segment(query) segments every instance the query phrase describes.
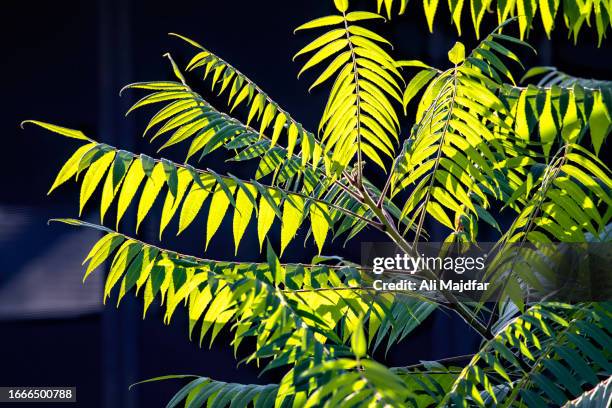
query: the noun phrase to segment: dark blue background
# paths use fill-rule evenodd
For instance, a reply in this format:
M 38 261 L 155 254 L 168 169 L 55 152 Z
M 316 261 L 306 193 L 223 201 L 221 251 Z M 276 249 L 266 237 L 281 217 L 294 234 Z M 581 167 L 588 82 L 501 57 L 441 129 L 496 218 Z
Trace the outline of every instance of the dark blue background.
M 163 53 L 170 50 L 183 67 L 191 50 L 165 33 L 174 31 L 196 39 L 244 72 L 309 129 L 316 128 L 326 92 L 307 93 L 309 78 L 296 80 L 299 65 L 290 61 L 293 54 L 312 37 L 307 34 L 292 35 L 293 28 L 307 20 L 329 13 L 331 1 L 249 1 L 171 1 L 117 0 L 38 2 L 5 0 L 2 6 L 0 30 L 2 41 L 1 173 L 0 208 L 17 208 L 27 221 L 19 231 L 0 231 L 0 286 L 14 278 L 26 262 L 39 256 L 69 228 L 62 226 L 46 227 L 48 217 L 76 217 L 78 193 L 74 186 L 64 187 L 49 199 L 44 195 L 61 165 L 76 145 L 31 127 L 22 132 L 18 127 L 20 120 L 33 118 L 81 129 L 96 139 L 130 150 L 152 154 L 156 151 L 139 137 L 148 116 L 140 113 L 124 121 L 123 114 L 136 95 L 117 96 L 119 88 L 129 82 L 172 78 Z M 145 321 L 140 319 L 140 300 L 127 299 L 118 310 L 109 305 L 104 311 L 50 319 L 0 319 L 0 385 L 65 385 L 78 387 L 78 407 L 161 407 L 180 386 L 180 381 L 145 385 L 128 391 L 126 386 L 138 380 L 165 374 L 194 373 L 228 381 L 251 382 L 277 381 L 279 372 L 258 378 L 255 365 L 236 367 L 227 336 L 219 338 L 210 351 L 188 341 L 185 315 L 178 310 L 170 327 L 163 326 L 159 310 L 153 310 Z M 479 339 L 465 327 L 460 319 L 438 311 L 401 346 L 394 347 L 387 357 L 388 364 L 401 365 L 474 352 Z M 438 67 L 446 63 L 446 53 L 457 38 L 446 11 L 438 15 L 435 35 L 428 34 L 419 0 L 411 1 L 407 17 L 395 17 L 391 26 L 380 26 L 395 44 L 395 55 L 404 59 L 422 59 Z M 530 65 L 555 65 L 571 73 L 608 79 L 611 60 L 609 46 L 599 50 L 591 32 L 583 32 L 584 43 L 576 47 L 566 40 L 566 29 L 558 29 L 552 42 L 545 41 L 539 27 L 530 39 L 541 54 L 525 58 Z M 202 255 L 205 223 L 201 220 L 178 240 L 168 231 L 164 245 L 173 249 Z M 225 223 L 211 245 L 208 257 L 232 260 L 231 225 Z M 257 244 L 252 238 L 242 243 L 241 259 L 258 259 Z M 303 259 L 303 254 L 312 254 L 312 244 L 303 249 L 299 241 L 289 248 L 287 260 Z M 358 241 L 342 249 L 341 243 L 326 250 L 358 259 Z M 153 240 L 157 224 L 149 219 L 141 238 Z M 184 156 L 185 145 L 163 154 L 180 162 Z M 467 17 L 463 40 L 469 45 L 475 42 Z M 201 166 L 220 168 L 220 156 L 212 155 Z M 51 283 L 43 280 L 38 283 L 46 290 L 53 290 Z M 367 240 L 384 239 L 376 234 L 367 234 Z M 74 279 L 79 281 L 82 271 L 74 271 Z M 484 17 L 492 28 L 494 16 Z M 74 252 L 74 257 L 81 259 L 85 254 Z M 124 224 L 127 233 L 133 225 Z

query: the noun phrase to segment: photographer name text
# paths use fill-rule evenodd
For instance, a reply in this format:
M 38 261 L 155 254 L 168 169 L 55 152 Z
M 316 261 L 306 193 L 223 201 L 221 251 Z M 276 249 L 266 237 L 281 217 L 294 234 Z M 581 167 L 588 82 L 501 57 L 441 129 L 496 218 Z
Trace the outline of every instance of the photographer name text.
M 436 274 L 448 272 L 453 272 L 458 275 L 462 275 L 466 272 L 478 274 L 484 270 L 486 257 L 454 257 L 424 256 L 412 257 L 405 254 L 397 254 L 391 257 L 377 257 L 373 259 L 373 266 L 372 270 L 375 275 L 380 275 L 387 272 L 413 275 L 426 272 Z M 374 290 L 385 291 L 433 291 L 444 290 L 456 292 L 473 291 L 486 291 L 491 283 L 481 282 L 475 279 L 443 279 L 426 279 L 419 281 L 404 279 L 383 280 L 379 279 L 374 280 L 373 284 Z

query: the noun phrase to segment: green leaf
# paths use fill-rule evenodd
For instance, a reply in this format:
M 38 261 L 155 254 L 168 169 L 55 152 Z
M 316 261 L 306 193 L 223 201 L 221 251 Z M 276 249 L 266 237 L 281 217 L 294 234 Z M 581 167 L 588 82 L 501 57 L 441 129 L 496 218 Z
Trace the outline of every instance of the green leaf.
M 397 66 L 400 67 L 416 67 L 429 69 L 433 69 L 432 67 L 426 64 L 419 60 L 399 60 L 401 61 L 396 61 Z
M 76 150 L 74 154 L 67 160 L 58 174 L 52 186 L 49 190 L 47 194 L 48 195 L 59 186 L 67 181 L 76 174 L 81 160 L 85 153 L 93 149 L 98 144 L 94 143 L 90 143 L 83 146 Z
M 103 186 L 100 208 L 100 222 L 103 223 L 104 217 L 113 200 L 121 185 L 131 163 L 133 159 L 132 153 L 120 150 L 117 153 L 111 169 L 108 173 Z
M 299 196 L 294 196 L 289 199 L 285 199 L 283 209 L 281 231 L 281 256 L 291 240 L 293 240 L 302 221 L 304 206 L 304 199 Z
M 430 201 L 427 207 L 427 212 L 435 218 L 439 222 L 448 227 L 449 229 L 454 230 L 454 226 L 441 205 L 434 201 Z
M 315 66 L 327 58 L 342 50 L 348 46 L 349 42 L 347 39 L 343 38 L 334 41 L 326 45 L 318 51 L 306 62 L 302 68 L 298 73 L 298 78 L 307 70 Z
M 516 110 L 515 129 L 517 136 L 524 140 L 529 140 L 530 136 L 530 129 L 528 119 L 528 115 L 530 110 L 530 106 L 527 102 L 527 91 L 520 92 L 521 93 L 516 106 Z
M 177 167 L 171 162 L 165 159 L 161 160 L 166 177 L 166 181 L 170 191 L 173 196 L 177 196 L 178 180 L 178 176 Z
M 276 117 L 273 127 L 273 132 L 270 143 L 270 148 L 274 147 L 278 140 L 281 132 L 283 129 L 286 122 L 286 115 L 283 113 L 279 113 Z
M 71 138 L 81 140 L 92 141 L 87 136 L 80 131 L 59 126 L 44 122 L 32 120 L 26 120 L 21 123 L 21 127 L 23 128 L 23 125 L 27 123 L 31 123 L 44 128 L 55 133 Z
M 257 221 L 257 225 L 258 237 L 261 251 L 264 240 L 273 223 L 276 214 L 280 215 L 280 211 L 277 207 L 281 200 L 281 195 L 275 190 L 271 190 L 268 192 L 259 190 L 261 194 L 259 202 L 259 207 Z
M 138 231 L 140 225 L 152 207 L 154 202 L 165 183 L 166 178 L 163 164 L 159 161 L 155 166 L 150 177 L 148 177 L 141 195 L 137 212 L 137 218 L 136 231 Z M 126 197 L 124 208 L 127 208 L 129 202 Z M 121 201 L 121 195 L 120 197 L 120 203 Z
M 351 336 L 351 348 L 354 354 L 357 358 L 361 358 L 365 356 L 367 352 L 367 344 L 366 337 L 364 332 L 363 323 L 363 317 L 360 317 L 356 326 Z
M 134 240 L 128 239 L 122 245 L 117 252 L 110 267 L 109 273 L 106 280 L 104 291 L 104 303 L 110 295 L 110 292 L 128 268 L 132 261 L 141 250 L 143 245 Z
M 480 25 L 486 9 L 490 1 L 491 0 L 470 0 L 470 10 L 474 27 L 475 29 L 477 40 L 480 36 L 479 34 Z
M 333 15 L 331 16 L 327 16 L 315 19 L 303 24 L 295 29 L 294 32 L 300 30 L 309 29 L 339 24 L 343 22 L 344 20 L 342 16 Z
M 151 177 L 151 175 L 156 164 L 155 160 L 152 158 L 144 154 L 140 154 L 140 160 L 142 167 L 143 170 L 147 177 Z
M 110 233 L 104 236 L 92 250 L 85 260 L 84 263 L 89 260 L 89 263 L 83 278 L 83 283 L 87 278 L 94 270 L 105 262 L 115 250 L 117 248 L 125 241 L 125 237 L 116 233 Z
M 611 130 L 612 120 L 610 114 L 605 103 L 604 102 L 602 92 L 595 92 L 594 97 L 593 106 L 589 120 L 590 131 L 592 144 L 597 155 L 599 155 L 600 149 Z
M 171 64 L 173 71 L 173 72 L 177 79 L 178 79 L 182 82 L 180 83 L 185 83 L 185 79 L 183 75 L 171 56 L 169 52 L 163 55 L 168 58 Z
M 117 207 L 117 215 L 116 220 L 117 230 L 119 224 L 141 183 L 145 176 L 145 173 L 141 164 L 138 160 L 134 160 L 129 169 L 120 192 Z
M 456 42 L 455 44 L 448 53 L 448 57 L 450 62 L 456 65 L 458 65 L 462 63 L 465 59 L 465 48 L 464 44 L 460 42 Z
M 166 408 L 173 408 L 177 406 L 183 399 L 185 399 L 190 392 L 197 387 L 202 384 L 207 383 L 210 381 L 207 377 L 199 377 L 191 381 L 177 392 L 169 402 L 166 406 Z M 205 401 L 201 401 L 202 403 Z
M 236 198 L 236 204 L 233 221 L 233 233 L 235 248 L 235 253 L 237 253 L 240 242 L 251 219 L 254 207 L 252 200 L 257 191 L 255 187 L 251 185 L 246 185 L 243 187 L 239 188 Z M 250 193 L 251 197 L 248 197 Z
M 215 183 L 214 177 L 207 177 L 196 175 L 200 179 L 200 183 L 194 182 L 191 186 L 189 193 L 186 196 L 181 209 L 179 220 L 179 227 L 177 235 L 184 231 L 194 220 L 201 209 L 204 202 L 212 190 Z
M 120 290 L 117 299 L 117 307 L 119 307 L 121 301 L 127 292 L 128 292 L 136 285 L 138 281 L 142 281 L 144 279 L 140 275 L 145 275 L 144 280 L 148 276 L 152 267 L 154 266 L 154 262 L 159 252 L 158 249 L 146 246 L 143 246 L 142 250 L 138 253 L 125 272 L 120 286 Z
M 412 99 L 424 86 L 428 84 L 431 79 L 436 75 L 436 72 L 432 70 L 422 70 L 415 75 L 408 84 L 404 93 L 402 103 L 403 101 L 404 111 L 406 114 L 406 109 L 409 103 Z
M 132 384 L 127 388 L 131 390 L 131 388 L 137 385 L 145 384 L 145 383 L 162 381 L 170 379 L 196 378 L 200 376 L 194 375 L 163 375 L 165 376 L 160 376 L 144 380 Z
M 322 250 L 327 234 L 330 228 L 329 215 L 329 211 L 328 207 L 324 204 L 316 202 L 313 202 L 310 207 L 310 216 L 312 228 L 313 235 L 318 248 L 320 254 Z
M 547 66 L 538 66 L 536 67 L 530 68 L 524 75 L 521 79 L 520 82 L 524 82 L 525 80 L 542 74 L 551 72 L 552 71 L 556 71 L 556 68 Z
M 334 4 L 338 11 L 339 11 L 343 13 L 346 11 L 347 11 L 349 4 L 348 0 L 334 0 Z
M 337 39 L 345 35 L 346 31 L 343 29 L 335 29 L 324 34 L 314 40 L 310 43 L 304 47 L 294 55 L 293 60 L 294 60 L 299 56 L 317 49 L 327 44 L 332 41 Z M 257 109 L 257 105 L 255 103 L 252 105 L 252 109 Z M 258 100 L 254 102 L 259 102 Z
M 320 75 L 312 84 L 309 88 L 309 92 L 310 91 L 320 84 L 328 79 L 339 69 L 344 66 L 349 60 L 351 56 L 350 51 L 345 51 L 337 56 L 332 62 Z
M 499 225 L 493 216 L 486 210 L 482 207 L 477 205 L 475 205 L 476 210 L 479 218 L 480 218 L 497 230 L 498 232 L 502 232 Z
M 103 154 L 103 156 L 93 163 L 90 166 L 85 176 L 81 188 L 80 197 L 79 216 L 82 212 L 85 205 L 93 193 L 115 157 L 116 152 L 112 150 Z
M 353 22 L 362 20 L 381 19 L 385 20 L 386 19 L 382 16 L 378 14 L 370 12 L 360 11 L 354 11 L 356 12 L 351 12 L 346 15 L 346 20 L 350 22 Z
M 285 273 L 284 269 L 281 264 L 269 241 L 267 241 L 267 245 L 266 256 L 267 263 L 270 269 L 270 272 L 273 278 L 274 282 L 277 286 L 285 282 Z
M 423 5 L 430 33 L 431 32 L 433 32 L 433 23 L 439 0 L 424 0 Z
M 169 190 L 163 206 L 160 223 L 159 238 L 161 240 L 163 232 L 178 209 L 181 203 L 186 191 L 193 179 L 189 171 L 183 168 L 181 168 L 176 172 L 177 176 L 176 189 L 174 193 L 170 190 Z M 166 168 L 166 175 L 168 174 L 167 167 Z
M 222 183 L 218 183 L 213 194 L 209 212 L 210 214 L 207 220 L 205 249 L 207 249 L 210 241 L 218 229 L 228 208 L 230 201 Z M 225 187 L 232 195 L 237 186 L 232 181 L 231 183 L 226 183 Z
M 351 25 L 348 29 L 349 33 L 367 38 L 392 46 L 390 42 L 383 37 L 379 35 L 372 31 L 357 25 Z

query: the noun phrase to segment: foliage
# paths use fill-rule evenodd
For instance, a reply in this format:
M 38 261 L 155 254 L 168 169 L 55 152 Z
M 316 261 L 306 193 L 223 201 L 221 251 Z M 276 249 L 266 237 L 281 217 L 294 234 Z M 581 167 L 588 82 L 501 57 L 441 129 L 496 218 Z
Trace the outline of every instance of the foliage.
M 469 11 L 477 38 L 480 32 L 480 26 L 486 13 L 495 13 L 500 23 L 512 16 L 520 17 L 519 21 L 521 38 L 527 36 L 535 21 L 539 12 L 542 25 L 546 33 L 549 37 L 556 24 L 555 20 L 559 20 L 561 14 L 565 26 L 576 42 L 581 29 L 584 25 L 591 26 L 593 18 L 594 20 L 600 44 L 612 22 L 612 3 L 605 0 L 578 0 L 574 1 L 558 0 L 449 0 L 448 5 L 452 20 L 452 24 L 456 26 L 459 36 L 461 33 L 462 11 L 469 6 Z M 379 14 L 383 8 L 387 16 L 391 19 L 395 8 L 399 14 L 404 14 L 408 8 L 409 0 L 376 0 Z M 439 5 L 439 0 L 423 0 L 423 8 L 430 31 L 433 31 L 433 24 Z
M 377 398 L 391 399 L 390 406 L 427 406 L 431 404 L 442 406 L 450 404 L 454 406 L 511 406 L 519 399 L 531 406 L 561 406 L 570 398 L 578 397 L 583 393 L 582 386 L 598 386 L 598 375 L 599 371 L 610 372 L 610 336 L 601 328 L 610 317 L 610 305 L 585 304 L 573 307 L 561 304 L 535 305 L 508 324 L 492 338 L 484 343 L 481 349 L 461 371 L 453 371 L 430 362 L 428 372 L 409 369 L 396 369 L 394 373 L 372 362 L 361 362 L 365 371 L 386 387 L 373 387 L 381 393 Z M 351 370 L 357 363 L 338 360 L 311 371 L 317 373 L 333 371 L 332 380 L 335 389 L 340 389 L 339 395 L 348 395 L 352 398 L 374 398 L 372 391 L 365 388 L 357 389 L 353 388 L 355 372 Z M 343 394 L 341 386 L 353 390 Z M 325 406 L 336 406 L 330 402 Z
M 574 77 L 550 67 L 531 68 L 518 82 L 512 73 L 523 66 L 516 50 L 532 48 L 524 41 L 538 10 L 548 35 L 559 12 L 575 39 L 583 24 L 594 18 L 600 43 L 610 24 L 609 1 L 496 1 L 499 25 L 470 52 L 458 41 L 448 53 L 449 68 L 437 69 L 417 60 L 395 60 L 390 42 L 372 29 L 372 23 L 406 10 L 408 1 L 377 0 L 377 12 L 350 10 L 348 0 L 335 0 L 336 13 L 302 24 L 296 31 L 322 31 L 294 57 L 305 60 L 299 74 L 319 71 L 310 88 L 331 87 L 317 131 L 309 131 L 243 73 L 195 41 L 173 33 L 195 51 L 184 70 L 166 53 L 176 80 L 134 83 L 123 89 L 146 93 L 127 113 L 157 107 L 143 132 L 162 149 L 188 144 L 184 164 L 130 152 L 97 141 L 79 131 L 39 121 L 26 121 L 82 143 L 58 173 L 49 193 L 72 179 L 80 184 L 79 215 L 99 193 L 100 225 L 76 219 L 53 220 L 100 230 L 102 234 L 85 259 L 85 279 L 97 268 L 108 264 L 104 301 L 115 291 L 118 305 L 131 290 L 144 299 L 144 316 L 153 303 L 161 304 L 167 325 L 178 309 L 188 314 L 190 339 L 211 344 L 223 329 L 231 334 L 235 354 L 248 350 L 243 360 L 284 374 L 279 384 L 262 385 L 229 383 L 198 376 L 165 376 L 146 381 L 191 378 L 169 403 L 168 407 L 367 406 L 581 406 L 609 399 L 612 308 L 609 303 L 530 303 L 523 287 L 546 267 L 534 257 L 511 255 L 509 267 L 498 270 L 500 301 L 461 303 L 445 290 L 428 297 L 409 292 L 374 291 L 370 269 L 337 257 L 321 255 L 334 239 L 354 240 L 365 227 L 378 231 L 410 255 L 427 236 L 426 225 L 445 231 L 447 243 L 477 244 L 484 224 L 499 233 L 497 248 L 518 244 L 610 242 L 612 176 L 603 152 L 612 124 L 612 82 Z M 423 362 L 415 366 L 388 368 L 373 359 L 374 350 L 401 342 L 439 306 L 459 314 L 483 339 L 480 350 L 461 365 L 457 361 Z M 230 218 L 235 252 L 252 224 L 266 262 L 223 261 L 182 254 L 139 240 L 139 226 L 159 218 L 159 240 L 170 225 L 178 224 L 177 235 L 194 226 L 198 215 L 206 219 L 205 251 L 226 218 Z M 251 178 L 195 167 L 214 151 L 254 171 Z M 304 235 L 320 252 L 310 263 L 284 263 L 280 260 L 291 241 Z M 185 73 L 198 76 L 227 103 L 227 110 L 217 109 L 189 85 Z M 477 34 L 482 18 L 494 2 L 471 0 L 470 9 Z M 460 32 L 463 1 L 449 1 L 454 23 Z M 427 20 L 431 29 L 439 1 L 424 0 Z M 407 108 L 417 111 L 407 136 L 400 135 Z M 124 233 L 120 221 L 133 217 L 134 232 Z M 104 225 L 108 214 L 114 214 L 114 229 Z M 518 19 L 519 39 L 508 34 Z M 383 175 L 386 181 L 382 187 L 373 182 Z M 542 76 L 535 85 L 523 82 Z

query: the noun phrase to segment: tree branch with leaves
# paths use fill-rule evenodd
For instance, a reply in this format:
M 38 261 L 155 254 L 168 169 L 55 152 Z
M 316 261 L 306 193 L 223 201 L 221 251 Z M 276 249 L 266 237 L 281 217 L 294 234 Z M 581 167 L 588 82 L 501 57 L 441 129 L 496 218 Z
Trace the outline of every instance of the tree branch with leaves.
M 127 151 L 97 141 L 79 131 L 39 121 L 26 121 L 82 143 L 60 170 L 49 192 L 72 180 L 80 184 L 79 216 L 100 189 L 99 224 L 68 218 L 56 221 L 103 232 L 86 258 L 85 279 L 96 269 L 108 265 L 104 301 L 117 291 L 117 305 L 129 291 L 144 299 L 144 316 L 154 301 L 164 305 L 167 325 L 181 304 L 189 318 L 189 337 L 212 344 L 222 329 L 232 332 L 235 353 L 248 337 L 254 345 L 243 362 L 264 362 L 263 370 L 283 370 L 280 384 L 256 385 L 229 383 L 198 376 L 166 376 L 143 382 L 191 378 L 169 403 L 168 407 L 365 406 L 524 406 L 573 405 L 609 395 L 612 308 L 609 303 L 568 304 L 532 302 L 522 289 L 539 267 L 526 257 L 513 256 L 493 279 L 500 294 L 497 303 L 461 302 L 446 289 L 430 297 L 416 293 L 373 290 L 371 269 L 337 257 L 318 256 L 311 262 L 281 263 L 288 246 L 304 229 L 321 256 L 333 240 L 356 240 L 364 229 L 374 229 L 410 256 L 418 254 L 419 244 L 428 238 L 428 224 L 445 232 L 447 244 L 478 245 L 480 224 L 499 232 L 497 247 L 531 243 L 568 242 L 610 242 L 612 176 L 603 149 L 612 125 L 612 82 L 574 77 L 547 66 L 530 69 L 518 84 L 512 73 L 523 66 L 516 49 L 532 47 L 525 40 L 538 10 L 548 35 L 560 13 L 574 37 L 592 17 L 601 42 L 611 21 L 608 1 L 563 2 L 555 1 L 470 1 L 471 18 L 478 34 L 481 20 L 495 4 L 499 25 L 468 53 L 459 41 L 448 53 L 449 67 L 436 69 L 419 60 L 395 60 L 391 43 L 373 29 L 373 23 L 385 22 L 408 8 L 407 1 L 377 0 L 375 11 L 352 10 L 347 0 L 334 0 L 336 12 L 302 24 L 296 31 L 321 32 L 294 56 L 306 60 L 298 74 L 320 70 L 310 89 L 329 86 L 329 94 L 316 133 L 308 130 L 243 73 L 199 43 L 177 34 L 195 53 L 183 68 L 166 53 L 176 80 L 139 82 L 123 89 L 146 93 L 127 113 L 158 106 L 143 132 L 162 149 L 188 144 L 184 164 Z M 438 307 L 452 310 L 483 338 L 480 350 L 473 355 L 405 367 L 388 368 L 371 358 L 376 348 L 400 343 Z M 203 213 L 206 220 L 204 253 L 226 217 L 231 219 L 235 253 L 252 223 L 266 262 L 222 260 L 175 252 L 140 240 L 137 234 L 142 223 L 159 219 L 159 239 L 175 219 L 180 235 Z M 232 164 L 255 163 L 252 178 L 196 167 L 214 151 L 223 152 Z M 216 108 L 191 86 L 185 74 L 198 75 L 228 106 Z M 460 32 L 463 1 L 449 1 L 453 22 Z M 424 0 L 425 13 L 431 30 L 439 2 Z M 133 237 L 119 231 L 122 219 L 135 215 Z M 116 207 L 114 227 L 104 225 L 112 205 Z M 409 104 L 415 103 L 416 118 L 407 118 Z M 405 136 L 401 131 L 405 119 L 413 124 Z M 156 200 L 164 200 L 159 215 L 153 212 Z M 509 213 L 513 222 L 505 229 L 501 220 Z M 539 75 L 543 77 L 537 84 L 520 84 Z M 379 186 L 375 181 L 383 171 L 385 183 Z M 519 38 L 508 34 L 518 24 Z

